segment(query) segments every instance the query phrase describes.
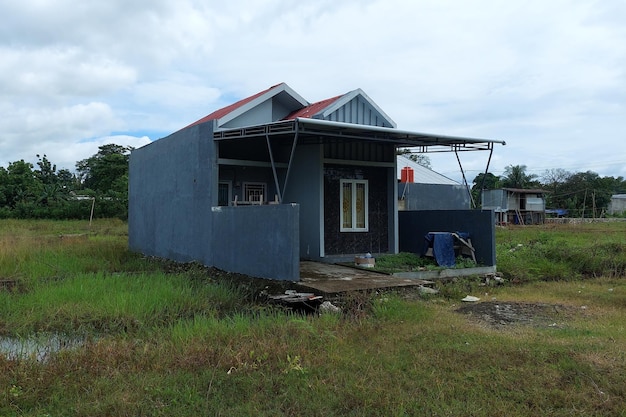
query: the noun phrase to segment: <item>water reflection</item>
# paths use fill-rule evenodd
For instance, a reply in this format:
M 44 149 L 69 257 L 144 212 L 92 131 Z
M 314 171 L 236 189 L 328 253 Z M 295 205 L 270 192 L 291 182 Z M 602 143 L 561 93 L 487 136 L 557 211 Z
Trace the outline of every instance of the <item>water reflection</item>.
M 53 334 L 38 334 L 25 337 L 0 337 L 0 354 L 11 360 L 24 360 L 29 359 L 41 362 L 45 361 L 51 354 L 64 350 L 72 349 L 81 346 L 86 342 L 87 338 L 83 336 L 69 336 L 61 334 L 51 333 Z

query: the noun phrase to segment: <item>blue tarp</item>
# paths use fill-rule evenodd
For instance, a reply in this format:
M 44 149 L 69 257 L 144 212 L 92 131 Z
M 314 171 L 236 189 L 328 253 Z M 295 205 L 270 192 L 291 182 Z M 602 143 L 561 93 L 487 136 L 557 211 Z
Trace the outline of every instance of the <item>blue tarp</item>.
M 545 212 L 547 214 L 554 214 L 558 217 L 562 217 L 567 215 L 568 214 L 568 210 L 566 209 L 546 209 Z
M 438 265 L 444 267 L 455 267 L 454 237 L 451 233 L 445 232 L 431 232 L 424 237 L 427 242 L 426 248 L 432 247 L 434 258 Z

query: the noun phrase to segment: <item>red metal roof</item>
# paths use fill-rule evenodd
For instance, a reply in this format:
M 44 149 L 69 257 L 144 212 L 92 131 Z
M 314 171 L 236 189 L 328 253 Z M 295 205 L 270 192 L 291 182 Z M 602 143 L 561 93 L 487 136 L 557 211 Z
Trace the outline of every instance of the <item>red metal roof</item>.
M 190 127 L 199 124 L 212 120 L 220 119 L 230 113 L 244 105 L 265 94 L 275 88 L 280 86 L 284 84 L 284 81 L 269 88 L 251 96 L 238 101 L 232 104 L 217 110 L 185 127 Z
M 340 95 L 335 97 L 334 97 L 310 104 L 310 105 L 299 110 L 294 111 L 281 120 L 289 120 L 299 118 L 310 118 L 317 114 L 332 104 L 344 95 Z

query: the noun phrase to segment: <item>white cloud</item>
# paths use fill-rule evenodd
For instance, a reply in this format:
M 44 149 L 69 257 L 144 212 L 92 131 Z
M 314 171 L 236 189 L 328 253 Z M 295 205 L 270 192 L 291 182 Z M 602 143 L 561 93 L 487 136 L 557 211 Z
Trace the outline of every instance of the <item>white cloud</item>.
M 60 48 L 56 47 L 46 47 L 28 50 L 12 49 L 5 46 L 0 51 L 3 58 L 0 64 L 0 74 L 4 75 L 0 80 L 0 89 L 14 100 L 20 102 L 24 101 L 31 102 L 38 101 L 42 103 L 55 103 L 65 98 L 98 96 L 134 83 L 137 75 L 133 69 L 111 58 L 100 55 L 89 55 L 75 47 Z
M 46 152 L 58 166 L 93 155 L 102 140 L 129 140 L 134 145 L 168 134 L 220 107 L 283 81 L 312 102 L 360 87 L 394 119 L 400 129 L 507 140 L 506 147 L 496 147 L 491 164 L 494 173 L 501 173 L 506 165 L 527 165 L 532 172 L 559 166 L 574 171 L 591 169 L 604 175 L 626 175 L 626 120 L 626 26 L 622 25 L 626 7 L 622 0 L 529 0 L 463 2 L 456 0 L 366 0 L 295 2 L 291 0 L 208 2 L 196 0 L 137 2 L 75 2 L 68 0 L 23 0 L 16 2 L 0 1 L 0 132 L 0 165 Z M 489 154 L 478 152 L 460 155 L 470 178 L 483 170 Z M 454 154 L 433 157 L 433 167 L 450 176 L 459 175 Z

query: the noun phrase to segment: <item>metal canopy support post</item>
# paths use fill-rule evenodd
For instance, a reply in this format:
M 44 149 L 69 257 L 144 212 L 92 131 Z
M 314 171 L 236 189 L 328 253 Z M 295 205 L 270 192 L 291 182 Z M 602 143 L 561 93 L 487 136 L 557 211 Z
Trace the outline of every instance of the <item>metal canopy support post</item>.
M 296 123 L 295 126 L 295 130 L 293 142 L 291 151 L 288 163 L 287 170 L 285 177 L 282 194 L 284 195 L 284 194 L 286 190 L 289 178 L 296 147 L 298 140 L 298 134 L 299 132 L 298 127 L 298 123 Z M 282 196 L 281 198 L 281 204 L 282 202 Z
M 462 174 L 463 182 L 465 186 L 469 196 L 472 208 L 475 208 L 475 203 L 469 187 L 461 161 L 457 150 L 455 149 L 454 153 L 455 153 L 457 160 L 458 163 Z
M 279 203 L 282 203 L 282 196 L 281 192 L 277 175 L 276 167 L 270 142 L 269 135 L 265 134 L 269 155 L 274 179 L 276 188 L 278 195 Z
M 485 171 L 482 179 L 480 188 L 481 192 L 481 205 L 482 203 L 482 194 L 484 190 L 484 186 L 486 178 L 489 168 L 491 159 L 493 152 L 493 148 L 491 148 Z

